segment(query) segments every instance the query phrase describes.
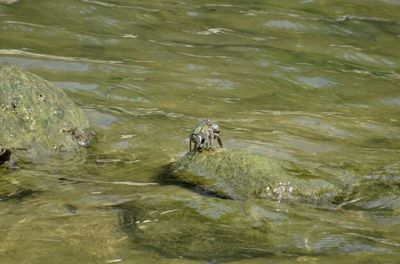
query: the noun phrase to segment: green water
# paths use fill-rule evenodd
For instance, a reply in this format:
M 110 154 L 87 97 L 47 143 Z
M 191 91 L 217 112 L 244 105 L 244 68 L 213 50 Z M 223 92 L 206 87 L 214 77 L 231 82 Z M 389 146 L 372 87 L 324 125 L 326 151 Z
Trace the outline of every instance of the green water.
M 0 202 L 0 263 L 343 263 L 398 263 L 400 252 L 400 3 L 396 0 L 212 1 L 128 1 L 120 0 L 10 1 L 0 0 L 0 63 L 16 64 L 52 82 L 63 90 L 84 109 L 97 133 L 97 139 L 84 158 L 60 160 L 55 164 L 40 160 L 33 164 L 24 164 L 14 172 L 0 170 L 1 175 L 33 190 L 31 194 Z M 295 163 L 300 168 L 330 176 L 343 188 L 345 194 L 341 201 L 333 204 L 306 204 L 252 199 L 245 201 L 224 200 L 201 193 L 195 188 L 164 181 L 162 177 L 166 164 L 178 159 L 188 150 L 188 135 L 195 124 L 203 118 L 212 118 L 220 124 L 224 145 L 228 148 L 244 149 Z M 159 185 L 135 186 L 130 183 L 155 183 Z

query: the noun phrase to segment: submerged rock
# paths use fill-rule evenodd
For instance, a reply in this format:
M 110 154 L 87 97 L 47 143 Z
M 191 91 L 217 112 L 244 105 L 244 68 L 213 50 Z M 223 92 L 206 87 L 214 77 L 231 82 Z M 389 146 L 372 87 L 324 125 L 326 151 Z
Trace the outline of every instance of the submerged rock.
M 47 81 L 16 66 L 8 65 L 2 65 L 0 69 L 0 149 L 7 149 L 13 154 L 17 153 L 23 156 L 32 155 L 41 157 L 43 153 L 57 151 L 74 151 L 78 150 L 80 146 L 88 146 L 92 133 L 89 123 L 83 112 L 62 90 L 55 87 Z
M 160 187 L 149 187 L 133 193 L 130 197 L 130 201 L 116 206 L 121 214 L 121 223 L 124 230 L 133 244 L 132 248 L 158 253 L 160 259 L 164 257 L 203 260 L 199 263 L 224 263 L 235 259 L 238 264 L 240 259 L 293 255 L 312 258 L 320 255 L 333 257 L 349 253 L 360 256 L 365 256 L 365 248 L 373 252 L 397 252 L 399 246 L 394 242 L 384 243 L 380 241 L 386 241 L 385 233 L 371 233 L 371 228 L 376 225 L 373 219 L 366 219 L 362 217 L 354 217 L 354 211 L 327 210 L 323 207 L 302 203 L 285 203 L 262 199 L 250 199 L 243 201 L 206 197 L 177 186 L 171 185 Z M 357 239 L 357 237 L 363 238 L 368 237 L 372 239 Z M 266 263 L 261 260 L 254 263 Z
M 220 149 L 214 151 L 198 153 L 190 152 L 174 164 L 172 166 L 172 173 L 175 177 L 184 182 L 200 186 L 205 190 L 213 192 L 218 195 L 228 197 L 234 199 L 263 198 L 267 198 L 275 200 L 286 200 L 309 201 L 325 202 L 330 201 L 340 192 L 340 188 L 322 178 L 320 178 L 305 170 L 297 167 L 293 164 L 265 156 L 238 150 Z
M 22 186 L 19 182 L 17 182 L 10 178 L 1 176 L 3 177 L 0 177 L 0 201 L 21 197 L 28 194 L 32 193 L 32 190 L 26 186 Z
M 274 244 L 268 235 L 272 231 L 269 225 L 263 225 L 256 228 L 252 226 L 253 220 L 247 217 L 243 210 L 242 204 L 233 201 L 197 195 L 184 190 L 180 190 L 173 186 L 169 186 L 158 190 L 152 195 L 141 194 L 142 198 L 117 206 L 123 210 L 123 221 L 124 229 L 134 243 L 136 248 L 141 247 L 155 251 L 161 255 L 173 258 L 216 259 L 233 258 L 237 257 L 270 255 Z

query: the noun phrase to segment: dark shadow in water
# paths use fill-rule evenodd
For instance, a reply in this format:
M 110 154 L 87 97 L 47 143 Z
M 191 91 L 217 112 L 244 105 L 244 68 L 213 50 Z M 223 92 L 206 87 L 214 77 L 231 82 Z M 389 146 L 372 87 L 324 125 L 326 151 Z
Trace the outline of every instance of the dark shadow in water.
M 8 149 L 2 149 L 0 145 L 0 164 L 2 164 L 6 162 L 10 159 L 11 153 L 12 152 Z
M 22 199 L 35 193 L 33 190 L 27 189 L 22 189 L 13 193 L 13 194 L 1 196 L 0 194 L 0 202 L 14 199 L 18 201 L 22 201 Z

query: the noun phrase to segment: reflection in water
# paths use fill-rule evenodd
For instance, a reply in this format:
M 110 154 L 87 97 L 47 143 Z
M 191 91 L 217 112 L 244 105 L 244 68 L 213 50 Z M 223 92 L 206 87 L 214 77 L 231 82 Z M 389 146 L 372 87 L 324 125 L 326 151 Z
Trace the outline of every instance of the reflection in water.
M 302 82 L 309 86 L 313 88 L 319 88 L 328 87 L 333 85 L 330 81 L 321 77 L 298 77 L 298 81 Z
M 54 160 L 41 160 L 34 164 L 21 164 L 17 171 L 0 171 L 3 182 L 21 194 L 0 202 L 0 263 L 12 263 L 65 263 L 261 263 L 396 263 L 400 255 L 400 170 L 399 67 L 400 5 L 395 0 L 378 0 L 374 3 L 355 1 L 255 1 L 248 3 L 184 1 L 159 3 L 144 1 L 42 1 L 35 3 L 28 1 L 0 0 L 0 63 L 17 64 L 53 82 L 64 90 L 84 109 L 97 132 L 96 143 L 77 157 L 62 155 Z M 189 130 L 202 118 L 211 118 L 219 123 L 226 147 L 244 149 L 295 163 L 299 169 L 294 174 L 303 177 L 324 177 L 341 189 L 341 196 L 323 204 L 287 203 L 256 199 L 237 201 L 217 198 L 193 186 L 186 186 L 166 176 L 166 165 L 184 155 L 187 150 Z
M 296 23 L 290 22 L 292 21 L 282 20 L 283 21 L 273 20 L 275 21 L 270 21 L 263 24 L 268 27 L 272 27 L 284 29 L 296 30 L 300 30 L 304 29 L 303 25 Z

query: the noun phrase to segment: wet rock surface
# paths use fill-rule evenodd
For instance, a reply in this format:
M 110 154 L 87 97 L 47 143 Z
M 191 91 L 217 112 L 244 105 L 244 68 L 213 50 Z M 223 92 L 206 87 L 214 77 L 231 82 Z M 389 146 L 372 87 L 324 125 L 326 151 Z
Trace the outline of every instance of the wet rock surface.
M 181 181 L 199 186 L 218 195 L 234 199 L 265 198 L 282 201 L 286 200 L 328 202 L 332 201 L 341 191 L 338 185 L 332 180 L 331 182 L 324 178 L 313 174 L 305 169 L 299 168 L 294 164 L 269 157 L 240 150 L 223 149 L 219 149 L 214 151 L 207 151 L 200 153 L 189 152 L 182 158 L 172 165 L 172 174 Z
M 81 109 L 60 89 L 55 87 L 47 81 L 16 66 L 10 65 L 2 65 L 0 69 L 0 145 L 3 150 L 6 149 L 14 155 L 40 157 L 45 153 L 49 151 L 77 151 L 80 146 L 87 146 L 92 136 L 92 132 L 85 115 Z M 2 154 L 2 160 L 6 156 Z

